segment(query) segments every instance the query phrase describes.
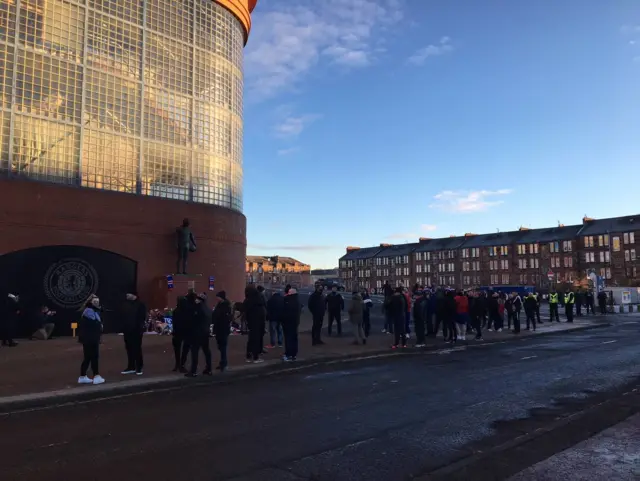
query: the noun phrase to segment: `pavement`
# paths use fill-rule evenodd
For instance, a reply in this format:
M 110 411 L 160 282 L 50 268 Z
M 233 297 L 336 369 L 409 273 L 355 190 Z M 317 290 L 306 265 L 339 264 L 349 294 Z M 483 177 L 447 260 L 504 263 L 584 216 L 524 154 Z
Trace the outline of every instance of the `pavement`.
M 640 479 L 640 415 L 636 415 L 575 446 L 551 457 L 529 468 L 510 478 L 509 481 L 552 481 L 560 479 L 564 481 L 609 481 L 613 480 L 622 481 L 631 481 Z
M 126 356 L 122 336 L 104 335 L 100 355 L 100 373 L 108 382 L 100 386 L 78 386 L 79 364 L 82 358 L 81 345 L 73 338 L 59 338 L 46 341 L 22 341 L 16 348 L 0 348 L 0 371 L 3 375 L 0 385 L 0 412 L 16 404 L 30 406 L 63 401 L 77 396 L 94 398 L 109 395 L 113 390 L 121 391 L 144 390 L 160 384 L 171 385 L 189 382 L 180 375 L 171 372 L 174 364 L 171 338 L 167 336 L 146 335 L 143 341 L 145 368 L 144 376 L 124 376 L 119 373 L 126 367 Z M 312 347 L 310 341 L 311 318 L 306 311 L 302 317 L 300 328 L 300 351 L 296 365 L 375 355 L 389 355 L 393 336 L 381 333 L 383 318 L 374 312 L 372 333 L 365 346 L 352 345 L 351 326 L 347 319 L 343 321 L 343 336 L 329 338 L 326 327 L 324 331 L 325 346 Z M 263 370 L 289 368 L 281 363 L 282 349 L 270 349 L 263 364 L 246 364 L 245 359 L 247 337 L 239 335 L 230 336 L 228 355 L 230 371 L 226 376 L 247 375 Z M 572 324 L 564 323 L 546 323 L 541 325 L 535 335 L 574 329 L 587 329 L 601 326 L 606 319 L 593 317 L 579 320 Z M 484 332 L 485 342 L 498 342 L 511 339 L 514 335 L 506 332 Z M 446 344 L 441 339 L 429 339 L 428 349 L 447 348 Z M 214 363 L 218 358 L 213 339 L 211 345 Z M 535 333 L 524 331 L 519 336 L 529 336 Z M 265 335 L 265 344 L 269 343 L 269 336 Z
M 558 332 L 548 336 L 527 336 L 491 343 L 471 343 L 466 346 L 330 364 L 320 364 L 271 376 L 258 376 L 250 381 L 230 377 L 226 382 L 190 384 L 177 389 L 150 389 L 145 392 L 0 414 L 0 438 L 3 478 L 27 481 L 83 479 L 131 481 L 140 479 L 210 481 L 387 481 L 421 479 L 505 480 L 563 450 L 592 436 L 640 411 L 640 403 L 632 392 L 637 392 L 640 369 L 637 361 L 640 338 L 640 319 L 612 317 L 613 326 L 590 330 Z M 543 432 L 550 425 L 555 426 L 539 444 L 511 445 L 508 451 L 494 451 L 517 439 Z M 577 415 L 596 409 L 599 414 L 599 425 Z M 578 437 L 560 430 L 559 421 L 580 429 Z M 493 452 L 492 469 L 474 469 Z M 452 477 L 465 469 L 464 460 L 472 460 L 464 477 Z M 611 399 L 627 401 L 603 409 Z

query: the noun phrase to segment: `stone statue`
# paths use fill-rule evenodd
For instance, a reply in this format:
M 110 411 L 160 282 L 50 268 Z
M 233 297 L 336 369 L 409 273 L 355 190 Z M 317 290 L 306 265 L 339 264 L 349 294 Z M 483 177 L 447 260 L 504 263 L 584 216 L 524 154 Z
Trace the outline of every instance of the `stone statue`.
M 180 227 L 176 228 L 176 245 L 178 253 L 177 262 L 177 273 L 187 274 L 187 268 L 188 256 L 190 252 L 196 252 L 196 242 L 193 234 L 191 230 L 189 220 L 185 218 Z

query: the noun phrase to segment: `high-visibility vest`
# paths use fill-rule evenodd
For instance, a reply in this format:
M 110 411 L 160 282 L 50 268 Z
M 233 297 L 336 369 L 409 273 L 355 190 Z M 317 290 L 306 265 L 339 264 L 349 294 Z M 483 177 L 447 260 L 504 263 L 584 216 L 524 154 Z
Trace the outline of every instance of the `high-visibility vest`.
M 573 292 L 569 292 L 569 293 L 565 295 L 565 304 L 573 304 L 575 299 L 574 298 L 574 294 Z
M 559 300 L 558 294 L 556 293 L 551 293 L 549 299 L 549 303 L 552 304 L 558 304 Z

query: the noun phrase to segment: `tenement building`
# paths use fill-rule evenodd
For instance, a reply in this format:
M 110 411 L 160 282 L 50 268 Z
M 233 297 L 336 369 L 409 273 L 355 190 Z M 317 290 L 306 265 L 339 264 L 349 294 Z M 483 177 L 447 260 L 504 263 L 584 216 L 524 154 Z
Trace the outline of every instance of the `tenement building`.
M 516 231 L 487 234 L 468 234 L 437 239 L 421 238 L 415 243 L 396 245 L 384 244 L 374 247 L 347 247 L 346 254 L 339 259 L 339 273 L 347 289 L 366 288 L 379 291 L 387 280 L 392 286 L 412 286 L 416 283 L 425 286 L 447 286 L 464 289 L 520 285 L 548 289 L 551 284 L 574 283 L 584 279 L 598 277 L 608 286 L 640 286 L 640 262 L 636 253 L 636 237 L 640 235 L 640 219 L 640 215 L 603 219 L 583 218 L 582 224 L 538 229 L 521 228 Z
M 0 0 L 0 293 L 14 292 L 31 305 L 43 303 L 73 316 L 89 293 L 96 293 L 112 308 L 126 292 L 136 289 L 150 306 L 163 307 L 176 270 L 177 228 L 188 218 L 198 246 L 189 246 L 189 274 L 196 276 L 190 283 L 220 287 L 239 298 L 245 285 L 246 220 L 242 212 L 243 86 L 243 49 L 248 39 L 256 0 Z

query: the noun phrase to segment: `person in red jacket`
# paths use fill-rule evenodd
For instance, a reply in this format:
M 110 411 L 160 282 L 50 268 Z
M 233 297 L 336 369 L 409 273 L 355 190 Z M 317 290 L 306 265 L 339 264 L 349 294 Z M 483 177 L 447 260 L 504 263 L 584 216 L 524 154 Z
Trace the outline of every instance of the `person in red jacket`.
M 456 310 L 456 320 L 457 339 L 464 341 L 466 341 L 466 330 L 469 323 L 470 318 L 469 313 L 469 299 L 463 292 L 459 291 L 455 296 Z

